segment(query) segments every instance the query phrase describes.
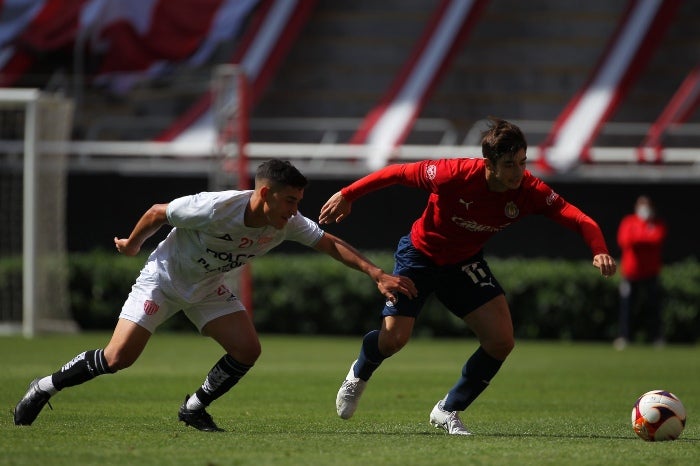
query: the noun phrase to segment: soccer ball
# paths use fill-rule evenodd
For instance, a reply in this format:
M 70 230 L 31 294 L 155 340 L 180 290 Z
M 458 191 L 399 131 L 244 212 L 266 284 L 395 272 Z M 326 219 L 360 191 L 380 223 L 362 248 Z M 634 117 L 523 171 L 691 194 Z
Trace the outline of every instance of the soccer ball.
M 640 396 L 635 403 L 631 415 L 632 426 L 635 433 L 645 441 L 664 441 L 677 439 L 684 429 L 686 421 L 686 411 L 680 399 L 670 392 L 662 390 L 652 390 Z

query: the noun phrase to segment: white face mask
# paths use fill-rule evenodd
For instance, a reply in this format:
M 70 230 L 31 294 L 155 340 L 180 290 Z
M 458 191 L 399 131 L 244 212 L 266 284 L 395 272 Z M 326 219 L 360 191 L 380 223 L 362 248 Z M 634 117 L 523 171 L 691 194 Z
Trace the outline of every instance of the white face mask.
M 652 209 L 647 205 L 642 205 L 638 207 L 637 207 L 635 211 L 636 215 L 640 218 L 646 221 L 650 219 L 652 214 Z

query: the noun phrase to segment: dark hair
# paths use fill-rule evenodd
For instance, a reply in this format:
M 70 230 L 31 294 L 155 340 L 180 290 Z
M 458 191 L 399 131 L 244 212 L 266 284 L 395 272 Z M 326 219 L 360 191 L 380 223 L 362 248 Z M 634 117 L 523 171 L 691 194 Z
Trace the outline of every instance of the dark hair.
M 489 117 L 489 126 L 487 130 L 482 133 L 482 155 L 486 158 L 490 160 L 495 164 L 505 155 L 514 155 L 521 149 L 527 150 L 527 143 L 524 135 L 519 127 L 505 120 L 494 117 Z
M 308 184 L 307 178 L 299 172 L 297 168 L 293 166 L 290 162 L 277 159 L 271 159 L 261 164 L 257 169 L 255 179 L 257 183 L 263 180 L 267 180 L 277 187 L 281 185 L 295 187 L 293 188 L 304 189 Z

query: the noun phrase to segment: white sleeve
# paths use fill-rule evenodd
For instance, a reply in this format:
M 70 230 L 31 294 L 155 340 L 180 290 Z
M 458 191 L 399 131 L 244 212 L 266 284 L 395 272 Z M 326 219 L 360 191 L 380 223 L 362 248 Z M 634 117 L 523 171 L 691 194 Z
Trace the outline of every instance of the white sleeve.
M 204 192 L 196 194 L 180 197 L 170 202 L 167 208 L 166 213 L 169 224 L 175 227 L 198 230 L 201 229 L 211 222 L 212 215 L 219 200 L 219 193 L 211 192 Z
M 324 234 L 324 232 L 317 223 L 305 217 L 298 211 L 297 214 L 291 218 L 288 225 L 286 239 L 288 240 L 295 241 L 307 246 L 312 247 L 319 241 Z

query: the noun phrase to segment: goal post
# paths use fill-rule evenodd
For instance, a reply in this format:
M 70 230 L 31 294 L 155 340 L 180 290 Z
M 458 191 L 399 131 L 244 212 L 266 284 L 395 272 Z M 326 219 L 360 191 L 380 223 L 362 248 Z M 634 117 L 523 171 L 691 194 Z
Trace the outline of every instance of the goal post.
M 213 167 L 210 179 L 210 186 L 215 189 L 250 189 L 248 167 L 247 147 L 249 135 L 248 123 L 249 115 L 249 86 L 247 78 L 241 67 L 230 64 L 216 66 L 212 82 L 213 110 L 216 130 L 215 157 L 216 161 Z
M 210 189 L 214 191 L 231 189 L 246 190 L 250 188 L 247 148 L 249 133 L 248 125 L 250 88 L 245 72 L 239 65 L 224 64 L 216 67 L 212 79 L 212 106 L 216 133 L 215 150 L 209 181 Z M 246 264 L 238 275 L 238 281 L 228 283 L 235 290 L 250 314 L 253 310 L 251 264 Z
M 73 117 L 73 104 L 69 99 L 34 89 L 0 89 L 0 183 L 2 191 L 0 202 L 0 257 L 3 265 L 0 276 L 0 333 L 9 334 L 21 333 L 30 339 L 40 333 L 77 331 L 77 326 L 70 315 L 66 245 L 66 200 L 67 166 L 64 142 L 70 137 Z

